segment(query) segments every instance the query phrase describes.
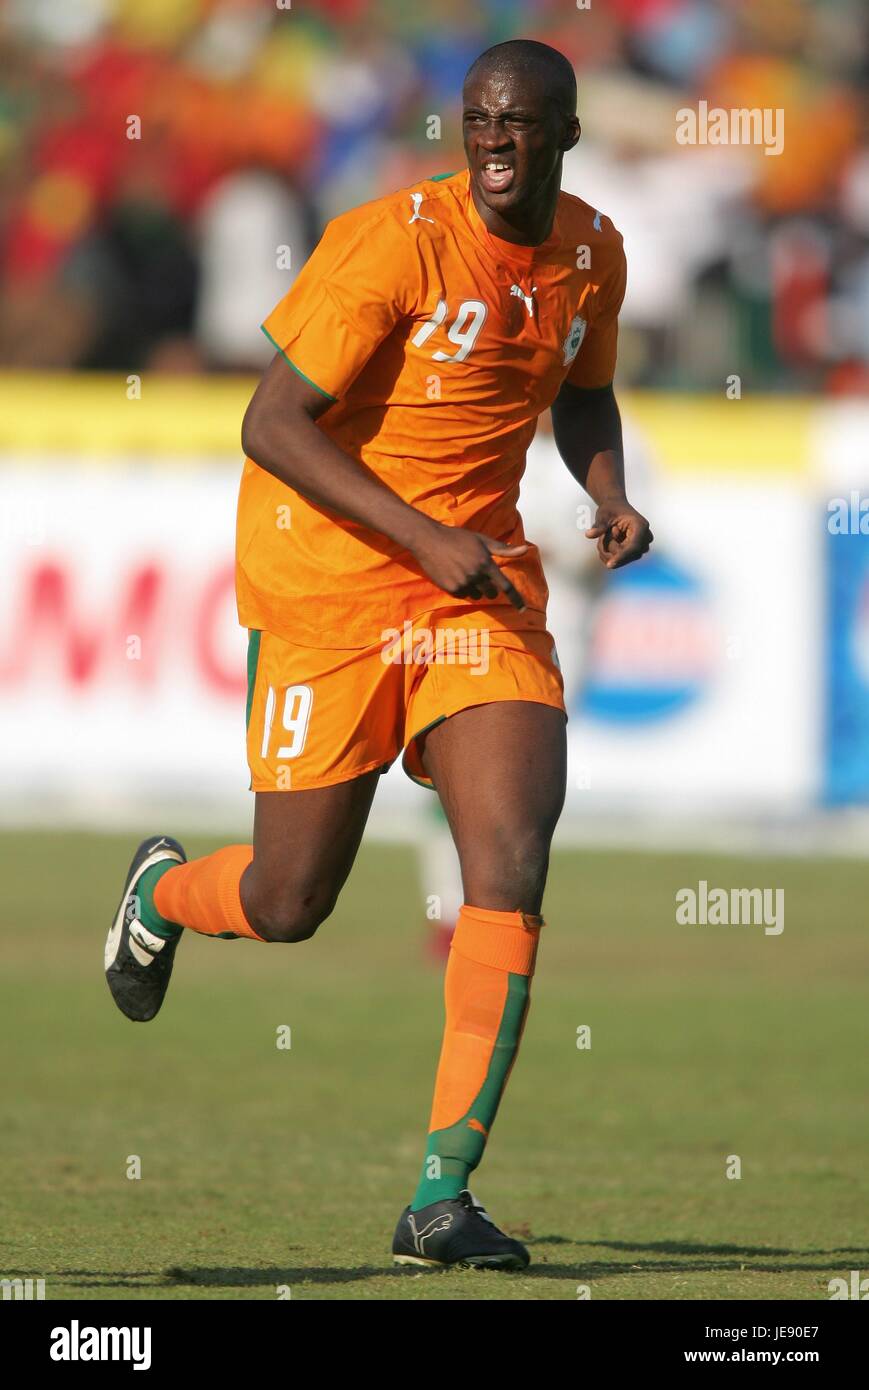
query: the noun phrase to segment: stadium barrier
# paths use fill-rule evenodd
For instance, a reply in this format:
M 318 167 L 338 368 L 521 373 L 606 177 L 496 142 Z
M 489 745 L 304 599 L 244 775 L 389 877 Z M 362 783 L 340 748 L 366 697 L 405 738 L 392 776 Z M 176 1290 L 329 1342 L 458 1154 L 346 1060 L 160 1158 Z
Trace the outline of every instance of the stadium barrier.
M 597 569 L 582 531 L 588 523 L 587 502 L 568 476 L 544 427 L 532 447 L 521 502 L 527 533 L 543 550 L 552 592 L 550 621 L 566 680 L 571 717 L 568 813 L 593 818 L 805 814 L 822 805 L 869 802 L 869 500 L 869 469 L 860 445 L 869 432 L 869 406 L 790 399 L 735 400 L 626 394 L 623 400 L 632 495 L 654 524 L 656 544 L 646 561 L 610 576 Z M 244 746 L 245 638 L 235 619 L 232 565 L 234 514 L 241 459 L 239 424 L 254 383 L 245 379 L 145 379 L 136 378 L 0 377 L 0 528 L 3 573 L 0 606 L 0 716 L 4 819 L 114 825 L 152 812 L 245 822 L 249 814 Z M 427 795 L 392 769 L 378 801 L 402 813 Z

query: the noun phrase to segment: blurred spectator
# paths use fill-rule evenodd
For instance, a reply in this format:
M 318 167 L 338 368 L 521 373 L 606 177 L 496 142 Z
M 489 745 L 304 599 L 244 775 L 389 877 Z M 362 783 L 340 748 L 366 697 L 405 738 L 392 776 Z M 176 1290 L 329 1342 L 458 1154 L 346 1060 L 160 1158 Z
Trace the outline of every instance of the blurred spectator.
M 202 355 L 209 366 L 237 369 L 263 369 L 275 352 L 258 326 L 292 283 L 311 250 L 312 240 L 301 204 L 287 185 L 270 173 L 243 171 L 228 176 L 215 188 L 202 208 L 198 221 L 201 281 L 197 304 L 195 331 Z
M 0 16 L 0 364 L 178 370 L 259 369 L 270 353 L 257 325 L 296 273 L 326 220 L 338 211 L 429 174 L 462 168 L 459 92 L 465 67 L 482 48 L 511 36 L 533 36 L 563 48 L 578 70 L 584 139 L 565 164 L 565 187 L 608 213 L 625 234 L 630 269 L 620 373 L 624 382 L 716 391 L 733 370 L 755 389 L 861 391 L 869 389 L 869 167 L 860 95 L 867 73 L 866 20 L 860 0 L 610 0 L 584 10 L 559 0 L 440 0 L 436 7 L 393 0 L 297 0 L 289 10 L 255 0 L 8 0 Z M 755 146 L 678 145 L 677 110 L 708 107 L 784 109 L 786 141 L 778 156 Z

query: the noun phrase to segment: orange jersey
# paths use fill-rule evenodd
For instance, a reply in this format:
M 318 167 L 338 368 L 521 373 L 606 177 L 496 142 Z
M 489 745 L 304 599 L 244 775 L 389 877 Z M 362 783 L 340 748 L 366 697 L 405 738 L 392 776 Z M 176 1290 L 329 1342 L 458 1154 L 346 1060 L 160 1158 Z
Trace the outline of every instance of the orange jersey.
M 475 208 L 468 170 L 440 179 L 430 179 L 334 218 L 290 291 L 267 318 L 262 328 L 295 370 L 335 402 L 318 420 L 318 427 L 408 503 L 443 523 L 474 530 L 511 545 L 526 540 L 517 505 L 527 450 L 539 416 L 554 400 L 564 380 L 589 389 L 611 383 L 616 361 L 617 317 L 626 286 L 622 238 L 608 219 L 577 197 L 560 192 L 552 234 L 541 246 L 518 246 L 491 235 Z M 310 647 L 367 647 L 382 631 L 436 608 L 499 608 L 510 601 L 452 598 L 429 579 L 408 551 L 376 532 L 310 502 L 247 459 L 242 476 L 237 523 L 237 591 L 240 623 Z M 497 563 L 526 600 L 528 627 L 543 627 L 548 590 L 534 545 L 522 558 Z

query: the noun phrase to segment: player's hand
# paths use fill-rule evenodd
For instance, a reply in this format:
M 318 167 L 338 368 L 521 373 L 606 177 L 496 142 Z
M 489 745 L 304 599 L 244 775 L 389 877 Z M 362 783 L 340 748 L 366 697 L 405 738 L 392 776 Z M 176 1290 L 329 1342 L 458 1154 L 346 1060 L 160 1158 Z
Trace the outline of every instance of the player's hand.
M 493 557 L 517 558 L 529 550 L 528 544 L 509 546 L 481 534 L 465 529 L 436 523 L 422 541 L 415 546 L 414 553 L 425 572 L 438 586 L 454 596 L 476 599 L 483 597 L 495 599 L 503 592 L 518 610 L 523 611 L 526 605 L 520 594 L 500 570 Z
M 598 555 L 606 568 L 615 569 L 630 563 L 645 554 L 654 540 L 648 521 L 625 500 L 613 502 L 604 502 L 597 509 L 594 525 L 584 533 L 587 538 L 597 540 Z

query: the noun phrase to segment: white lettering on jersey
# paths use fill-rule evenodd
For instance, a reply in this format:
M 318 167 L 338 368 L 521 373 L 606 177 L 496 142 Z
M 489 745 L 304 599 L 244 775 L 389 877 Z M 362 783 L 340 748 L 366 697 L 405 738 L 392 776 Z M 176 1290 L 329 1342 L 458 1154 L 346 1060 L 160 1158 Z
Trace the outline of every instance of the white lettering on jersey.
M 463 301 L 454 320 L 447 333 L 448 340 L 459 349 L 452 355 L 439 350 L 432 354 L 433 360 L 440 362 L 462 362 L 467 358 L 474 346 L 487 316 L 487 306 L 480 301 Z M 432 317 L 418 329 L 411 341 L 417 347 L 423 346 L 447 317 L 448 307 L 446 300 L 440 300 Z
M 475 344 L 487 316 L 487 305 L 481 301 L 469 300 L 461 304 L 456 318 L 447 333 L 447 339 L 458 347 L 458 351 L 451 355 L 439 350 L 431 354 L 434 361 L 459 363 L 465 361 Z
M 421 347 L 443 322 L 448 312 L 447 300 L 439 300 L 434 314 L 430 320 L 423 324 L 411 340 L 414 346 Z

